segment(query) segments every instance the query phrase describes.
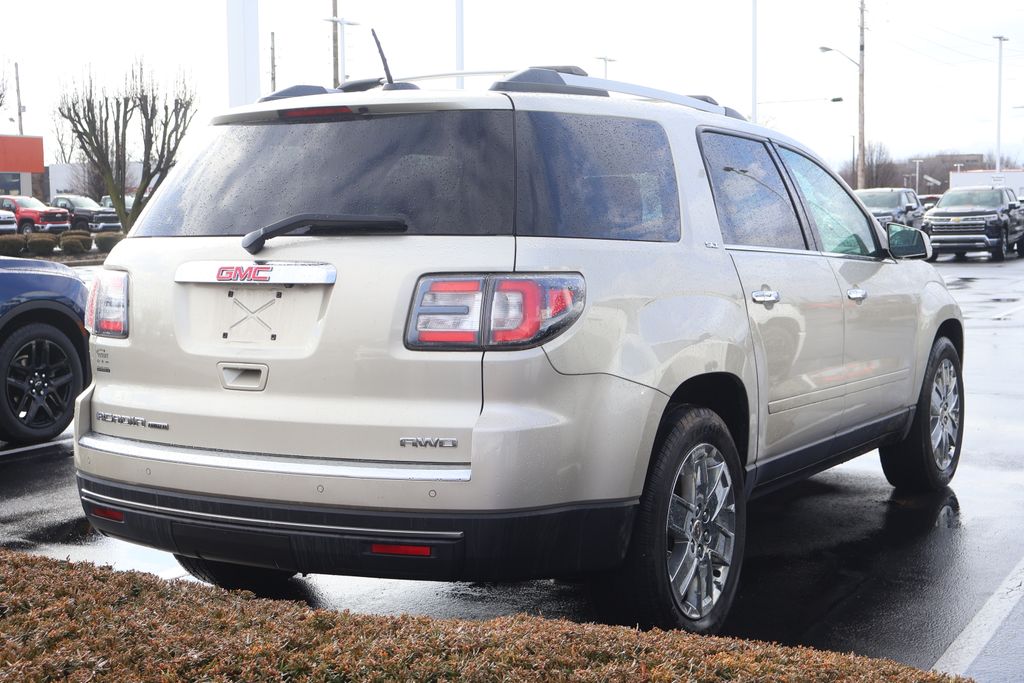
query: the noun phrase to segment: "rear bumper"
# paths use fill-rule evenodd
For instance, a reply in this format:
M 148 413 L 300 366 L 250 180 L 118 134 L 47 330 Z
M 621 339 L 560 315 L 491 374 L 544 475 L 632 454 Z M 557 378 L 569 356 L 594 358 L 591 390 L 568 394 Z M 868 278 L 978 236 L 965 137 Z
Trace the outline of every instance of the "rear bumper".
M 187 556 L 301 572 L 435 580 L 513 580 L 565 576 L 612 568 L 622 562 L 628 547 L 637 501 L 607 501 L 520 511 L 482 512 L 439 512 L 366 510 L 197 495 L 125 484 L 78 472 L 77 481 L 85 512 L 93 527 L 110 536 Z M 429 556 L 411 556 L 374 553 L 373 544 L 429 546 Z M 96 505 L 125 513 L 121 523 L 93 514 Z

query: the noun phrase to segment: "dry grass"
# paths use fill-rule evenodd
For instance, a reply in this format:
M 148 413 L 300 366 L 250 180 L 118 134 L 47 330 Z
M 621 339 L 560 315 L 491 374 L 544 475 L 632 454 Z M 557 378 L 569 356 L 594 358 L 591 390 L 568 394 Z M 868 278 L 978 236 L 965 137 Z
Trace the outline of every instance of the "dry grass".
M 951 679 L 888 661 L 732 639 L 700 637 L 681 632 L 641 632 L 627 628 L 582 624 L 520 615 L 479 622 L 418 617 L 380 617 L 312 610 L 299 603 L 258 599 L 246 592 L 230 592 L 185 581 L 169 582 L 138 572 L 119 572 L 85 563 L 67 563 L 0 549 L 0 681 L 450 681 L 942 681 Z

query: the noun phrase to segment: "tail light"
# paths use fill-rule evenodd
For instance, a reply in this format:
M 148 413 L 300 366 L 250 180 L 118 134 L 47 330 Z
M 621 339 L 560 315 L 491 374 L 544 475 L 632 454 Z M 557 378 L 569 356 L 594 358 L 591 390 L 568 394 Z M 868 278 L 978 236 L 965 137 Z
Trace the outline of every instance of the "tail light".
M 535 346 L 552 339 L 574 323 L 583 311 L 585 300 L 585 283 L 581 274 L 564 274 L 423 276 L 418 283 L 406 333 L 406 345 L 413 349 L 473 350 L 483 349 L 494 350 Z
M 85 323 L 91 334 L 104 337 L 123 338 L 128 337 L 128 274 L 120 271 L 103 270 L 98 273 L 92 285 L 86 310 Z

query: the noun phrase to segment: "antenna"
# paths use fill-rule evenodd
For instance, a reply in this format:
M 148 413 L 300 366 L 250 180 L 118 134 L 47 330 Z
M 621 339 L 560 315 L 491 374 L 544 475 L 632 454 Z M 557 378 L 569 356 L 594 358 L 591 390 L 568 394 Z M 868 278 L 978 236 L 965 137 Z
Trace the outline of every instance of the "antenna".
M 371 32 L 377 47 L 380 57 L 382 61 L 387 83 L 392 84 L 394 83 L 385 55 L 380 42 L 374 29 L 371 28 Z

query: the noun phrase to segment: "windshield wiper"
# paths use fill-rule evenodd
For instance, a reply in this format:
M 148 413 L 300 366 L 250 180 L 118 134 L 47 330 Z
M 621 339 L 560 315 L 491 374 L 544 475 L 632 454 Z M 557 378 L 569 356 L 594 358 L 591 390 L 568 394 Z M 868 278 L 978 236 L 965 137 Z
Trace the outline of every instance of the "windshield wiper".
M 404 232 L 409 228 L 405 218 L 398 216 L 372 216 L 345 214 L 299 214 L 284 219 L 267 226 L 248 233 L 242 238 L 242 247 L 251 254 L 258 254 L 262 249 L 268 239 L 291 232 L 300 228 L 307 227 L 319 232 L 321 230 L 335 230 L 359 232 Z

